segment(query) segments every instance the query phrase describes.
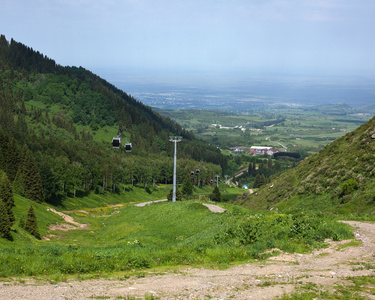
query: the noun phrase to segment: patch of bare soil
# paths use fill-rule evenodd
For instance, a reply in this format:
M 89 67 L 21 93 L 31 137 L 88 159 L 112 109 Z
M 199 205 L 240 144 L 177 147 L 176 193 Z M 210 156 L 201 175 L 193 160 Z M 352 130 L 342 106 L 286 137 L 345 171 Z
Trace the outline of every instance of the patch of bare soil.
M 220 213 L 225 211 L 225 209 L 220 207 L 216 205 L 210 204 L 202 204 L 205 206 L 211 211 L 213 212 Z M 163 199 L 161 200 L 157 200 L 145 202 L 139 203 L 134 205 L 138 207 L 143 207 L 147 205 L 149 205 L 153 203 L 169 201 L 167 199 Z
M 202 204 L 205 206 L 211 211 L 216 213 L 220 213 L 225 211 L 225 209 L 219 206 L 211 204 Z
M 350 277 L 374 275 L 374 270 L 357 267 L 366 263 L 373 265 L 375 249 L 375 224 L 352 221 L 345 221 L 355 228 L 356 239 L 361 241 L 361 246 L 344 246 L 351 241 L 330 242 L 330 247 L 323 249 L 317 250 L 310 254 L 283 254 L 264 261 L 232 267 L 226 270 L 220 270 L 189 268 L 184 268 L 177 272 L 171 272 L 164 275 L 155 275 L 145 272 L 146 277 L 140 278 L 132 277 L 123 281 L 117 278 L 92 280 L 63 282 L 56 285 L 43 285 L 31 281 L 20 285 L 0 282 L 0 299 L 33 299 L 37 300 L 52 299 L 98 299 L 103 298 L 110 299 L 131 296 L 144 298 L 148 294 L 161 299 L 273 299 L 294 292 L 295 288 L 303 283 L 315 283 L 334 292 L 333 284 L 338 283 L 345 285 L 351 283 L 345 278 Z M 367 299 L 375 299 L 373 295 L 366 294 Z
M 136 204 L 134 205 L 138 207 L 143 207 L 150 204 L 155 203 L 168 201 L 167 199 L 163 199 L 161 200 L 157 200 L 145 202 L 140 203 Z
M 61 212 L 59 212 L 52 208 L 49 208 L 49 210 L 61 216 L 66 223 L 70 223 L 68 224 L 63 223 L 61 224 L 56 224 L 50 225 L 49 229 L 53 231 L 59 230 L 64 231 L 79 229 L 89 229 L 89 226 L 86 224 L 82 224 L 75 221 L 74 221 L 73 217 Z M 88 213 L 84 211 L 83 211 L 81 212 Z

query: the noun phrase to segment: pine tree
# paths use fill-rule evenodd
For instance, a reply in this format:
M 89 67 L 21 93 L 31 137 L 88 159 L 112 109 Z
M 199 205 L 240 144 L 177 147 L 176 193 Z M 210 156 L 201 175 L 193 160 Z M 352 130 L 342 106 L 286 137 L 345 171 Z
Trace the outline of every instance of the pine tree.
M 272 160 L 270 157 L 267 162 L 267 165 L 268 171 L 271 171 L 273 166 L 272 164 Z
M 253 186 L 255 188 L 259 188 L 262 184 L 262 179 L 260 174 L 257 174 L 254 181 Z
M 260 188 L 260 187 L 268 182 L 267 178 L 263 175 L 265 174 L 257 174 L 255 178 L 255 180 L 253 186 L 255 188 Z
M 173 195 L 173 189 L 171 189 L 167 196 L 168 201 L 172 201 Z
M 184 182 L 184 184 L 182 190 L 182 194 L 184 195 L 188 195 L 188 196 L 192 195 L 193 191 L 193 185 L 191 179 L 188 177 L 187 177 Z
M 14 224 L 15 220 L 14 214 L 12 210 L 12 209 L 15 205 L 14 204 L 13 192 L 12 191 L 11 184 L 6 174 L 4 173 L 1 178 L 0 185 L 0 200 L 2 200 L 5 209 L 8 216 L 9 222 L 11 227 Z
M 9 220 L 7 210 L 2 200 L 0 200 L 0 237 L 2 238 L 11 239 L 11 224 Z
M 43 190 L 42 183 L 37 165 L 29 150 L 25 147 L 23 150 L 23 158 L 21 162 L 14 182 L 14 186 L 15 192 L 19 193 L 20 195 L 25 196 L 34 201 L 40 203 L 44 202 Z
M 211 198 L 212 201 L 216 202 L 220 202 L 221 200 L 221 194 L 219 189 L 216 185 L 215 187 L 210 198 Z
M 26 218 L 25 223 L 24 229 L 32 235 L 39 239 L 40 237 L 40 236 L 38 228 L 36 216 L 32 205 L 30 205 L 30 207 L 28 210 Z
M 178 189 L 176 189 L 176 201 L 182 201 L 182 194 L 180 190 Z M 173 190 L 172 188 L 167 196 L 168 201 L 172 201 L 173 199 Z
M 180 190 L 178 189 L 176 189 L 176 201 L 182 201 L 182 196 L 183 196 Z
M 20 158 L 19 154 L 19 150 L 17 145 L 15 139 L 10 137 L 0 129 L 0 168 L 6 172 L 8 177 L 11 182 L 13 181 L 16 175 L 17 170 Z
M 252 162 L 250 162 L 248 168 L 248 173 L 250 177 L 252 174 Z

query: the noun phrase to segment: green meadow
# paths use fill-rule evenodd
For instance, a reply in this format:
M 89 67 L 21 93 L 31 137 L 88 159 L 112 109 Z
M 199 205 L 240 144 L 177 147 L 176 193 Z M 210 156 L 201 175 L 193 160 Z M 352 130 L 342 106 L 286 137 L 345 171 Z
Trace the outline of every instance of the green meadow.
M 29 199 L 15 196 L 15 207 L 16 223 L 12 230 L 13 241 L 2 240 L 0 247 L 0 276 L 4 278 L 16 276 L 30 276 L 60 280 L 69 276 L 78 276 L 90 278 L 109 275 L 121 272 L 137 272 L 147 269 L 170 268 L 187 265 L 214 268 L 226 267 L 232 264 L 261 260 L 280 253 L 267 251 L 276 248 L 282 251 L 306 253 L 317 247 L 325 247 L 324 240 L 328 238 L 335 240 L 354 238 L 350 226 L 334 221 L 330 216 L 314 213 L 281 214 L 276 212 L 257 212 L 225 203 L 214 203 L 226 209 L 223 213 L 212 213 L 198 198 L 205 198 L 211 188 L 196 190 L 196 196 L 191 199 L 178 202 L 161 202 L 137 208 L 134 202 L 138 202 L 143 189 L 128 191 L 129 197 L 122 195 L 123 204 L 115 206 L 110 204 L 119 203 L 119 195 L 102 197 L 92 194 L 78 201 L 72 198 L 66 200 L 63 207 L 54 207 L 43 204 L 33 204 L 37 217 L 40 233 L 44 238 L 38 240 L 26 233 L 21 226 L 30 203 Z M 54 208 L 59 211 L 63 210 L 78 223 L 87 225 L 86 229 L 62 230 L 53 230 L 48 226 L 64 223 L 60 216 L 52 212 L 50 208 Z M 156 198 L 164 198 L 161 190 L 152 195 Z M 166 192 L 170 186 L 159 187 Z M 228 189 L 227 194 L 233 194 L 234 190 Z M 237 193 L 243 192 L 237 188 Z M 143 191 L 143 197 L 148 193 Z

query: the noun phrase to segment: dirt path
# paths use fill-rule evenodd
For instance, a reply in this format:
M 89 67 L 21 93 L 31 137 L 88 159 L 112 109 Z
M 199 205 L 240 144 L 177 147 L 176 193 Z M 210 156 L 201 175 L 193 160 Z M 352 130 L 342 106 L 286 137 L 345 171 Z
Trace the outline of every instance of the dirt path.
M 225 211 L 225 209 L 220 207 L 216 205 L 210 204 L 202 204 L 205 206 L 211 211 L 216 213 L 220 213 Z M 164 200 L 157 200 L 145 202 L 140 203 L 136 204 L 134 205 L 138 207 L 143 207 L 150 204 L 160 202 L 164 202 L 169 200 L 166 199 L 162 199 Z
M 61 212 L 59 212 L 52 208 L 49 208 L 49 210 L 59 215 L 63 218 L 66 223 L 70 223 L 68 224 L 55 224 L 50 226 L 49 229 L 54 231 L 56 230 L 60 230 L 64 231 L 78 229 L 89 229 L 88 225 L 86 224 L 82 224 L 75 221 L 74 221 L 73 217 Z M 87 213 L 86 211 L 83 212 Z
M 205 206 L 211 211 L 216 213 L 220 213 L 225 211 L 226 209 L 223 208 L 219 206 L 211 204 L 202 204 Z
M 329 248 L 314 251 L 312 254 L 283 254 L 277 257 L 264 261 L 236 266 L 226 270 L 213 270 L 190 268 L 185 268 L 177 272 L 171 272 L 164 275 L 155 275 L 145 272 L 146 276 L 141 278 L 133 277 L 123 281 L 116 279 L 101 279 L 95 280 L 62 282 L 55 285 L 44 285 L 39 282 L 27 282 L 21 285 L 0 282 L 0 299 L 33 299 L 37 300 L 52 299 L 113 299 L 122 297 L 133 296 L 142 298 L 146 295 L 153 295 L 161 299 L 273 299 L 292 292 L 303 283 L 312 283 L 330 289 L 334 292 L 333 286 L 335 283 L 350 284 L 346 278 L 350 276 L 363 276 L 374 275 L 374 269 L 360 268 L 365 264 L 374 265 L 375 241 L 375 224 L 351 221 L 345 222 L 356 228 L 355 232 L 356 238 L 362 242 L 361 246 L 352 247 L 343 245 L 351 241 L 332 242 Z M 368 299 L 375 299 L 375 295 L 363 294 Z
M 140 203 L 136 204 L 134 205 L 138 207 L 143 207 L 150 204 L 160 202 L 164 202 L 169 200 L 167 199 L 163 199 L 161 200 L 157 200 L 145 202 Z

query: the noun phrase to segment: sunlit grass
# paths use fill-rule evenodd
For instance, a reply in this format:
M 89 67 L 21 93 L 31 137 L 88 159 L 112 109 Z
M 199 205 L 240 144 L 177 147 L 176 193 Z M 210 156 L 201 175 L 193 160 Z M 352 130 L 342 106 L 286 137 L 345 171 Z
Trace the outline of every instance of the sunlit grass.
M 45 276 L 62 280 L 66 276 L 82 274 L 106 274 L 154 268 L 165 266 L 179 266 L 186 265 L 216 267 L 221 267 L 240 262 L 247 262 L 268 257 L 266 250 L 277 248 L 286 252 L 306 252 L 323 245 L 322 241 L 326 238 L 338 240 L 352 237 L 349 225 L 334 222 L 316 215 L 295 215 L 255 213 L 244 208 L 222 203 L 218 204 L 228 209 L 223 213 L 214 213 L 196 200 L 177 202 L 161 202 L 142 207 L 138 207 L 131 203 L 116 207 L 108 207 L 103 201 L 101 207 L 89 208 L 84 212 L 78 212 L 84 208 L 77 206 L 75 211 L 67 213 L 77 222 L 88 225 L 88 229 L 78 229 L 66 231 L 49 231 L 48 226 L 53 223 L 61 223 L 62 219 L 47 209 L 45 205 L 36 205 L 35 207 L 42 235 L 53 234 L 48 241 L 39 241 L 31 237 L 16 225 L 15 241 L 0 244 L 0 252 L 0 277 L 19 276 Z M 15 204 L 18 208 L 17 219 L 21 218 L 29 204 L 28 200 L 18 197 Z

